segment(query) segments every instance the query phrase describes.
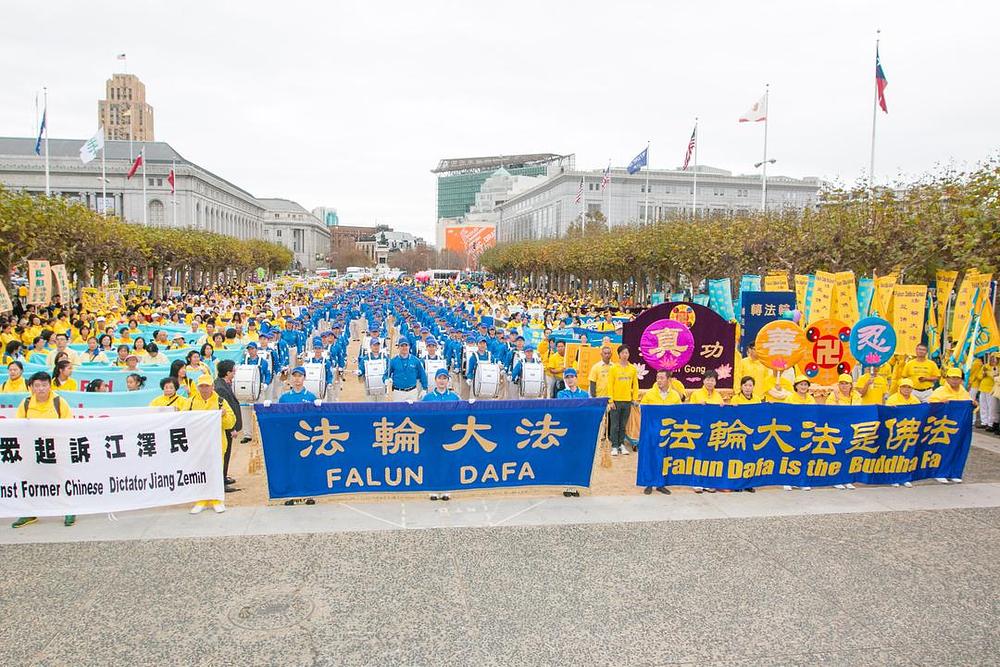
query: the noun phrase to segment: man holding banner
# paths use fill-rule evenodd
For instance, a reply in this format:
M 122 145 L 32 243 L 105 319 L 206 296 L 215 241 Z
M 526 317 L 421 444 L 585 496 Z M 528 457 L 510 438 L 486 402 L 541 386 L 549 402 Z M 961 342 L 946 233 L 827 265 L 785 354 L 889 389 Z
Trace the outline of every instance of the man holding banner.
M 51 391 L 51 379 L 47 372 L 37 372 L 29 378 L 28 385 L 31 395 L 22 402 L 16 414 L 16 418 L 33 419 L 72 419 L 72 412 L 63 399 Z M 37 517 L 19 517 L 11 526 L 16 529 L 37 522 Z M 64 515 L 64 525 L 68 527 L 75 525 L 76 515 Z

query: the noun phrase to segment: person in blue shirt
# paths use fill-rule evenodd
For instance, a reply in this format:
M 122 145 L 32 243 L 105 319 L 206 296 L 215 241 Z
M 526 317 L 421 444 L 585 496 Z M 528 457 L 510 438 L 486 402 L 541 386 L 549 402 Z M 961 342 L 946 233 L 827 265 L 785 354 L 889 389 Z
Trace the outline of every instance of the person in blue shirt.
M 258 366 L 263 386 L 262 391 L 266 390 L 267 386 L 271 384 L 272 378 L 272 373 L 268 361 L 263 357 L 259 355 L 259 345 L 255 342 L 251 342 L 246 345 L 246 355 L 242 364 Z
M 558 392 L 556 396 L 557 399 L 571 399 L 590 398 L 589 392 L 578 387 L 578 379 L 576 369 L 569 367 L 563 372 L 563 377 L 566 387 Z
M 439 368 L 435 374 L 435 388 L 426 394 L 422 400 L 429 402 L 459 401 L 460 399 L 458 395 L 448 387 L 450 375 L 446 368 Z
M 291 370 L 289 381 L 290 389 L 279 397 L 278 402 L 283 404 L 290 403 L 315 402 L 318 400 L 316 396 L 304 388 L 305 374 L 305 368 L 301 366 L 297 366 Z
M 471 355 L 467 363 L 466 376 L 470 385 L 474 379 L 477 365 L 481 362 L 490 363 L 493 359 L 492 355 L 487 351 L 488 339 L 484 336 L 477 340 L 477 351 Z
M 420 388 L 426 390 L 428 386 L 427 379 L 423 364 L 414 355 L 410 355 L 410 341 L 404 337 L 397 342 L 399 354 L 389 362 L 384 379 L 387 383 L 392 381 L 392 401 L 410 401 L 418 399 Z
M 321 339 L 314 339 L 312 342 L 313 355 L 303 360 L 302 365 L 311 364 L 322 365 L 324 369 L 324 376 L 328 387 L 333 384 L 333 374 L 332 365 L 329 358 L 323 356 L 324 347 Z

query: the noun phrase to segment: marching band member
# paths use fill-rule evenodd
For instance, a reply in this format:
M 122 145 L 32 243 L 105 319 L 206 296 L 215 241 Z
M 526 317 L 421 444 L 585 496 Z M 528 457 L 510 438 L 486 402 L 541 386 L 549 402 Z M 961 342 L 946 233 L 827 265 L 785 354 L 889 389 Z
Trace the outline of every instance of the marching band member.
M 326 384 L 328 392 L 333 382 L 333 374 L 332 365 L 330 359 L 324 355 L 324 347 L 321 339 L 315 338 L 312 342 L 312 356 L 307 358 L 302 361 L 302 366 L 311 365 L 322 365 Z M 320 399 L 325 399 L 327 396 L 319 396 Z
M 381 341 L 377 338 L 373 338 L 369 341 L 371 346 L 369 351 L 362 354 L 359 358 L 357 376 L 363 380 L 367 373 L 366 368 L 366 362 L 370 362 L 373 360 L 382 360 L 387 370 L 389 363 L 389 357 L 381 351 Z M 376 402 L 380 402 L 388 400 L 387 390 L 386 393 L 374 395 L 368 394 L 369 400 Z
M 278 403 L 285 404 L 293 404 L 305 402 L 315 402 L 319 400 L 314 394 L 304 388 L 305 374 L 305 368 L 302 366 L 298 366 L 290 370 L 289 377 L 289 390 L 282 394 L 278 400 Z M 271 401 L 265 401 L 265 407 L 269 407 Z
M 438 368 L 434 375 L 435 383 L 435 388 L 424 395 L 421 401 L 430 402 L 460 401 L 459 395 L 449 388 L 450 375 L 447 369 L 443 368 Z
M 415 356 L 410 355 L 410 341 L 401 337 L 397 344 L 399 352 L 397 356 L 391 359 L 383 379 L 387 384 L 391 382 L 392 386 L 392 400 L 396 402 L 418 400 L 421 389 L 426 391 L 428 385 L 424 367 Z

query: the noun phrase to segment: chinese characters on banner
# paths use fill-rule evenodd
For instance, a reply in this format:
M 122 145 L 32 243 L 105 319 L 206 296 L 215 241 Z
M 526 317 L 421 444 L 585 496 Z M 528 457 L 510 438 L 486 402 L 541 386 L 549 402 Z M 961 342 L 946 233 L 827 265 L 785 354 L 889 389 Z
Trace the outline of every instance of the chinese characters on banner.
M 974 313 L 979 313 L 982 302 L 988 298 L 992 273 L 982 274 L 974 269 L 969 269 L 965 274 L 957 294 L 952 311 L 953 315 L 951 333 L 951 340 L 956 341 L 961 339 L 965 332 L 966 326 L 972 317 Z M 977 300 L 973 304 L 973 299 Z
M 906 285 L 898 284 L 893 288 L 892 297 L 892 322 L 897 338 L 897 354 L 908 355 L 914 355 L 916 347 L 920 342 L 923 334 L 927 285 Z
M 865 406 L 852 407 L 769 404 L 729 407 L 690 405 L 666 406 L 642 406 L 637 486 L 684 485 L 723 489 L 736 489 L 772 485 L 819 486 L 850 483 L 886 484 L 940 477 L 961 477 L 971 442 L 972 426 L 972 403 L 965 401 L 897 407 Z
M 857 294 L 855 283 L 855 277 L 853 271 L 846 271 L 835 274 L 835 290 L 833 302 L 833 310 L 831 316 L 844 322 L 849 326 L 853 326 L 859 318 Z
M 784 271 L 778 272 L 771 272 L 767 275 L 763 277 L 763 291 L 770 292 L 785 292 L 789 291 L 788 276 Z
M 757 337 L 760 330 L 768 323 L 782 318 L 785 312 L 796 308 L 796 294 L 790 291 L 776 292 L 751 291 L 744 294 L 741 304 L 741 318 L 744 324 L 741 330 L 740 352 L 746 355 L 746 349 Z
M 732 388 L 736 343 L 736 324 L 725 320 L 711 308 L 690 302 L 669 302 L 648 309 L 639 314 L 633 321 L 625 323 L 623 327 L 622 342 L 629 348 L 630 358 L 636 362 L 640 388 L 650 388 L 655 380 L 655 373 L 642 356 L 642 339 L 648 327 L 661 320 L 668 319 L 682 324 L 689 329 L 693 337 L 693 350 L 690 358 L 674 369 L 675 377 L 687 388 L 700 388 L 703 373 L 710 369 L 718 372 L 718 388 Z
M 808 321 L 812 322 L 817 320 L 826 319 L 832 316 L 834 291 L 836 284 L 836 275 L 832 273 L 816 271 L 813 292 L 809 313 Z
M 0 313 L 9 312 L 13 310 L 13 304 L 5 285 L 0 280 Z
M 29 305 L 41 305 L 48 304 L 51 300 L 53 289 L 49 262 L 46 260 L 28 260 L 28 279 L 26 303 Z
M 271 499 L 364 492 L 440 491 L 526 485 L 589 486 L 598 432 L 607 403 L 604 399 L 573 400 L 490 401 L 486 402 L 357 404 L 331 403 L 318 408 L 310 404 L 255 406 L 261 434 Z
M 5 420 L 0 438 L 0 516 L 48 516 L 112 512 L 223 498 L 221 419 L 218 411 L 197 411 L 154 414 L 96 419 L 34 420 Z
M 54 278 L 55 285 L 58 289 L 58 293 L 64 303 L 72 299 L 72 295 L 70 285 L 68 274 L 65 265 L 60 264 L 51 266 L 52 273 Z

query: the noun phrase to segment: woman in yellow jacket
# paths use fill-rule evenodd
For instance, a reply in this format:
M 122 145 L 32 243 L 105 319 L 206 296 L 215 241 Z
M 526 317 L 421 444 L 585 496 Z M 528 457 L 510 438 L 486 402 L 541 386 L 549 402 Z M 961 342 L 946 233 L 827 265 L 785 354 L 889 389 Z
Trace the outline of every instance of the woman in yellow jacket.
M 236 423 L 236 417 L 228 402 L 221 398 L 214 390 L 214 381 L 210 375 L 204 373 L 198 379 L 196 383 L 197 394 L 190 399 L 186 410 L 197 411 L 221 410 L 222 414 L 221 434 L 222 448 L 221 456 L 223 460 L 230 441 L 225 432 L 233 429 Z M 226 508 L 222 500 L 212 500 L 197 501 L 189 512 L 196 515 L 210 506 L 218 513 L 224 512 Z
M 618 360 L 611 368 L 608 373 L 609 417 L 609 424 L 608 429 L 612 447 L 612 456 L 628 454 L 628 450 L 624 448 L 625 434 L 632 405 L 638 401 L 639 395 L 638 380 L 636 368 L 629 361 L 629 349 L 624 345 L 619 345 L 618 350 Z
M 176 410 L 180 411 L 189 409 L 190 400 L 178 393 L 180 382 L 177 378 L 168 376 L 160 381 L 160 387 L 163 393 L 152 400 L 149 405 L 152 407 L 172 407 Z
M 23 374 L 23 364 L 18 360 L 13 360 L 7 365 L 8 373 L 8 379 L 0 383 L 0 393 L 27 393 L 28 389 Z
M 52 388 L 61 391 L 79 391 L 79 386 L 77 382 L 71 375 L 73 369 L 72 364 L 68 359 L 57 361 L 53 370 L 52 383 Z

